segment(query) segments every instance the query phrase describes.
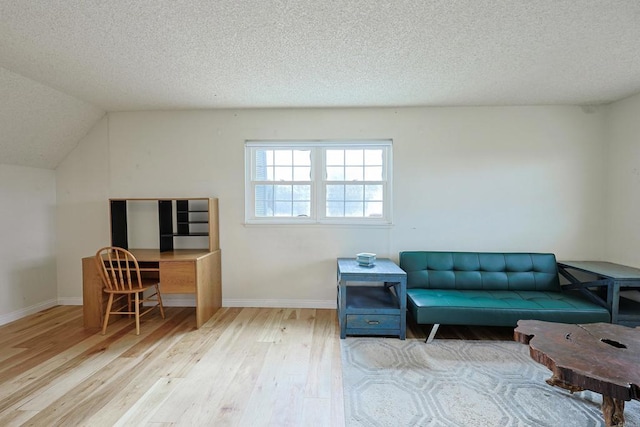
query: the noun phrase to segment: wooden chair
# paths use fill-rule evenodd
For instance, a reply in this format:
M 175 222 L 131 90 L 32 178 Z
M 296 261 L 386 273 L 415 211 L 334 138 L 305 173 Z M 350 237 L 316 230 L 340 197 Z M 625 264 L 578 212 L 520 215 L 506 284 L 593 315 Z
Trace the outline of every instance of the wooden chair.
M 146 314 L 158 306 L 162 317 L 165 317 L 158 280 L 142 279 L 138 262 L 133 254 L 122 248 L 109 246 L 99 249 L 96 253 L 95 258 L 96 264 L 104 285 L 104 290 L 109 296 L 103 324 L 102 334 L 105 334 L 109 319 L 111 314 L 124 315 L 135 315 L 136 327 L 136 335 L 140 334 L 140 317 Z M 113 304 L 126 297 L 128 304 L 122 304 L 115 311 L 111 311 Z M 151 301 L 158 303 L 141 312 L 141 304 Z M 155 288 L 155 292 L 145 298 L 143 293 L 151 288 Z M 131 308 L 132 294 L 134 298 L 134 312 Z

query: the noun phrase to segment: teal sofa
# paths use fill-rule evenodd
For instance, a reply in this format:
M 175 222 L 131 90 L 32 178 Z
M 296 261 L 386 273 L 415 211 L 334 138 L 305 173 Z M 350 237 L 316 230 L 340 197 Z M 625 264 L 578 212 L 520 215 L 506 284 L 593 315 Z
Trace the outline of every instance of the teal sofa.
M 547 253 L 502 253 L 405 251 L 400 253 L 399 265 L 407 274 L 407 307 L 417 324 L 434 324 L 427 341 L 432 341 L 440 324 L 463 325 L 516 326 L 519 319 L 532 319 L 565 323 L 585 323 L 610 322 L 610 314 L 606 308 L 586 298 L 577 291 L 563 291 L 559 279 L 555 255 Z

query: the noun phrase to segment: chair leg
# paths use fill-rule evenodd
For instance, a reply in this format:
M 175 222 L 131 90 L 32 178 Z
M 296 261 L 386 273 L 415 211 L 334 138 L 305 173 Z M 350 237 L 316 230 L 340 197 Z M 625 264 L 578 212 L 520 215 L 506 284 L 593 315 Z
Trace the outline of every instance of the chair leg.
M 136 335 L 140 335 L 140 309 L 139 305 L 140 305 L 139 297 L 139 293 L 137 291 L 135 294 L 135 311 L 136 331 Z
M 112 306 L 114 294 L 110 293 L 107 306 L 103 323 L 102 334 L 103 335 L 105 335 Z
M 131 306 L 132 303 L 131 296 L 129 293 L 127 296 L 127 311 L 130 312 L 132 311 Z M 129 314 L 128 316 L 130 319 L 131 315 L 131 314 Z
M 165 319 L 165 315 L 164 311 L 163 306 L 161 295 L 159 290 L 159 286 L 157 284 L 155 285 L 158 302 L 159 307 L 162 318 Z

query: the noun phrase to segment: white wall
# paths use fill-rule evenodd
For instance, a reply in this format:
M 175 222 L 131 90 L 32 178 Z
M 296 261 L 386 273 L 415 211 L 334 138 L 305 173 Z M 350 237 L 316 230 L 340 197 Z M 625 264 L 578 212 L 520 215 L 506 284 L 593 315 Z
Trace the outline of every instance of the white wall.
M 109 219 L 108 205 L 109 191 L 109 164 L 108 115 L 99 121 L 57 168 L 57 222 L 56 227 L 58 232 L 57 247 L 58 261 L 57 282 L 59 302 L 63 304 L 82 304 L 82 285 L 81 258 L 95 254 L 97 249 L 110 243 L 108 223 Z
M 0 248 L 0 324 L 6 323 L 55 305 L 56 301 L 55 207 L 56 199 L 56 178 L 54 170 L 0 164 L 0 238 L 2 242 Z
M 605 199 L 607 208 L 606 225 L 606 260 L 640 268 L 640 94 L 611 105 L 607 124 L 608 134 L 606 139 L 607 143 L 607 194 Z
M 78 212 L 71 220 L 59 220 L 59 290 L 67 298 L 81 297 L 80 257 L 91 255 L 103 237 L 108 237 L 107 197 L 181 197 L 214 196 L 220 199 L 220 232 L 223 261 L 223 304 L 228 305 L 258 305 L 335 306 L 335 258 L 365 251 L 396 259 L 399 251 L 412 249 L 504 251 L 552 251 L 561 259 L 601 258 L 604 253 L 602 223 L 604 219 L 603 111 L 587 114 L 578 107 L 516 107 L 290 110 L 236 110 L 110 113 L 107 130 L 101 130 L 99 138 L 85 138 L 73 154 L 58 171 L 59 214 Z M 390 138 L 394 140 L 394 226 L 386 228 L 290 226 L 244 226 L 244 175 L 243 142 L 248 139 L 335 139 Z M 87 214 L 83 215 L 71 205 L 86 206 Z M 76 231 L 78 220 L 87 221 L 80 233 Z M 107 138 L 109 150 L 97 146 Z M 106 171 L 109 179 L 97 181 Z

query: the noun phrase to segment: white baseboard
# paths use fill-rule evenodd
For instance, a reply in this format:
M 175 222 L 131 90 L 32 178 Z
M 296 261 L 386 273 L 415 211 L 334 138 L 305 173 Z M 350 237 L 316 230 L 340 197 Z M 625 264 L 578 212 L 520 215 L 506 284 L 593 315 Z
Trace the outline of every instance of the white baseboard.
M 311 300 L 289 299 L 223 299 L 222 305 L 224 307 L 296 308 L 336 309 L 336 300 Z M 82 305 L 83 302 L 81 297 L 64 297 L 47 301 L 26 308 L 2 315 L 0 315 L 0 325 L 6 324 L 46 309 L 59 305 Z M 189 295 L 165 295 L 163 298 L 163 304 L 168 307 L 195 307 L 195 298 Z
M 83 305 L 83 299 L 80 297 L 62 297 L 57 300 L 58 305 Z
M 58 305 L 58 301 L 54 299 L 46 301 L 31 306 L 29 307 L 14 311 L 6 314 L 0 315 L 0 325 L 3 325 L 36 313 L 55 306 Z
M 222 307 L 254 307 L 277 308 L 309 308 L 332 309 L 336 309 L 336 300 L 330 300 L 272 299 L 222 299 Z M 165 294 L 163 297 L 163 305 L 170 307 L 195 307 L 195 297 L 186 294 L 177 295 Z M 58 305 L 82 305 L 82 298 L 58 298 Z
M 167 307 L 196 307 L 195 301 L 195 297 L 187 295 L 174 296 L 174 295 L 163 294 L 162 297 L 163 305 Z
M 254 307 L 277 308 L 309 308 L 334 309 L 338 306 L 335 300 L 317 300 L 295 299 L 222 299 L 222 307 Z M 163 295 L 163 305 L 170 307 L 195 307 L 195 297 L 188 295 L 169 295 Z M 58 305 L 82 305 L 82 297 L 78 298 L 58 298 Z
M 336 300 L 311 300 L 289 299 L 227 299 L 223 298 L 222 305 L 224 307 L 254 307 L 277 308 L 307 308 L 330 309 L 336 309 L 337 305 Z

